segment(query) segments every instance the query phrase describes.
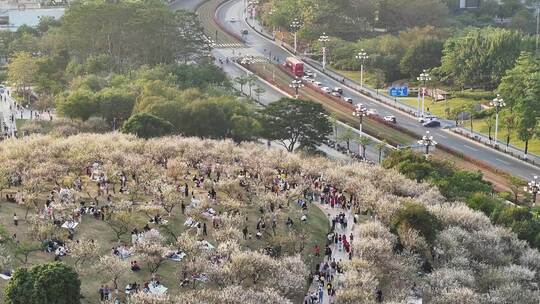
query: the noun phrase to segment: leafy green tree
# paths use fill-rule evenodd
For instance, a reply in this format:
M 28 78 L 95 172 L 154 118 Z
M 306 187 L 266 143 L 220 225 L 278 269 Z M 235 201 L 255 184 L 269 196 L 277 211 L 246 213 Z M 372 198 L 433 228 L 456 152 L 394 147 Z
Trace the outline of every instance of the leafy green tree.
M 53 262 L 34 266 L 30 269 L 20 268 L 16 270 L 13 277 L 9 282 L 6 288 L 5 295 L 5 304 L 24 304 L 28 303 L 39 304 L 76 304 L 80 303 L 80 281 L 76 272 L 69 266 L 60 262 Z
M 366 152 L 367 146 L 369 146 L 370 145 L 372 141 L 369 137 L 365 136 L 360 136 L 360 138 L 358 140 L 359 145 L 362 147 L 362 158 L 365 159 L 366 159 Z
M 450 38 L 446 42 L 444 47 L 440 70 L 444 76 L 460 87 L 482 87 L 490 89 L 495 88 L 499 83 L 506 70 L 512 67 L 520 52 L 528 47 L 530 43 L 521 33 L 505 29 L 495 28 L 484 28 L 480 29 L 471 29 L 465 32 L 465 34 Z
M 142 65 L 156 65 L 197 60 L 206 56 L 207 47 L 199 20 L 194 13 L 182 10 L 171 11 L 164 1 L 84 1 L 73 3 L 63 16 L 60 30 L 72 54 L 83 60 L 91 56 L 98 56 L 105 53 L 111 58 L 111 69 L 118 71 L 126 71 Z
M 14 54 L 8 66 L 8 81 L 15 84 L 17 92 L 18 92 L 24 97 L 26 102 L 29 102 L 31 91 L 30 85 L 32 84 L 35 79 L 35 75 L 38 70 L 38 63 L 37 58 L 33 57 L 30 53 L 26 52 L 20 52 L 15 54 Z
M 508 205 L 503 205 L 495 209 L 491 217 L 494 223 L 499 225 L 510 226 L 515 222 L 520 221 L 531 220 L 532 216 L 529 209 L 525 207 Z
M 137 135 L 137 136 L 145 139 L 155 137 L 159 137 L 171 134 L 173 129 L 173 125 L 169 122 L 153 115 L 146 113 L 140 113 L 134 115 L 124 124 L 123 128 L 123 132 Z
M 483 180 L 483 176 L 481 172 L 473 172 L 458 170 L 452 175 L 443 179 L 439 179 L 435 182 L 439 188 L 441 194 L 450 200 L 467 199 L 471 195 L 475 193 L 489 193 L 492 191 L 492 187 L 490 183 Z
M 338 137 L 338 141 L 347 143 L 346 144 L 347 149 L 347 153 L 351 152 L 350 151 L 350 142 L 356 138 L 356 134 L 349 128 L 345 128 L 345 129 Z
M 236 77 L 234 80 L 239 86 L 240 84 L 240 90 L 243 94 L 244 93 L 243 88 L 249 81 L 249 78 L 246 76 L 238 76 L 240 77 Z
M 261 111 L 262 135 L 269 140 L 276 140 L 290 152 L 294 151 L 298 144 L 303 147 L 309 148 L 318 146 L 332 131 L 330 123 L 327 117 L 326 112 L 321 105 L 310 101 L 283 98 L 278 101 L 273 103 Z
M 135 102 L 135 96 L 127 92 L 127 89 L 123 88 L 108 88 L 103 90 L 98 93 L 97 98 L 99 103 L 99 107 L 101 115 L 110 123 L 115 120 L 119 123 L 129 118 L 133 110 Z
M 387 145 L 388 145 L 387 141 L 383 139 L 383 140 L 377 143 L 376 146 L 375 146 L 378 152 L 378 163 L 380 164 L 382 159 L 382 155 L 385 150 L 387 149 Z
M 204 90 L 210 86 L 222 86 L 227 87 L 230 85 L 226 75 L 222 70 L 211 62 L 207 61 L 203 61 L 201 64 L 193 65 L 189 64 L 177 65 L 171 65 L 167 67 L 174 77 L 174 84 L 177 85 L 180 89 L 197 88 Z
M 414 203 L 406 203 L 404 207 L 395 213 L 392 219 L 392 224 L 395 230 L 399 227 L 406 228 L 415 229 L 432 245 L 434 241 L 437 233 L 441 228 L 441 225 L 437 218 L 433 215 L 422 205 Z
M 65 116 L 73 119 L 77 118 L 85 121 L 92 116 L 99 113 L 99 106 L 96 100 L 95 94 L 88 90 L 80 89 L 73 92 L 68 96 L 64 99 L 60 100 L 57 107 L 61 114 Z
M 415 43 L 408 48 L 400 61 L 400 70 L 402 74 L 409 75 L 413 80 L 425 69 L 429 69 L 440 66 L 443 47 L 443 42 L 437 39 L 431 38 L 426 38 Z
M 472 209 L 481 211 L 488 216 L 489 216 L 493 213 L 495 209 L 502 205 L 501 200 L 494 196 L 482 193 L 473 193 L 467 200 L 467 205 Z

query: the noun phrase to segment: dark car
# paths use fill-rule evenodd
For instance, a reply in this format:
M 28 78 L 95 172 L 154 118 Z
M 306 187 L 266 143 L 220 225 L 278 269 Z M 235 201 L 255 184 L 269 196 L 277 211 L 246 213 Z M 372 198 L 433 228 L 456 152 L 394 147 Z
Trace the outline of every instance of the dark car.
M 423 123 L 423 126 L 426 127 L 440 127 L 441 125 L 440 121 L 436 120 L 433 120 Z
M 241 32 L 242 35 L 247 35 L 248 34 L 248 30 L 246 29 L 242 29 Z

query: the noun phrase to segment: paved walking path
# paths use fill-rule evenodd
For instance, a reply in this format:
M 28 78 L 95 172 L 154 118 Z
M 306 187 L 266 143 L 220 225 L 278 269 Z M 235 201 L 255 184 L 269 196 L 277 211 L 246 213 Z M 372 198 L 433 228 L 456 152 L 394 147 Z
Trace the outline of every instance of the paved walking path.
M 326 204 L 318 202 L 314 202 L 325 214 L 330 222 L 342 212 L 344 212 L 347 225 L 343 230 L 339 223 L 335 225 L 334 233 L 347 236 L 352 248 L 353 242 L 351 242 L 349 237 L 354 228 L 354 218 L 352 213 L 350 210 L 342 208 L 336 205 L 333 209 L 330 204 Z M 332 253 L 331 258 L 327 261 L 331 262 L 333 258 L 337 262 L 342 264 L 349 260 L 348 254 L 342 246 L 340 251 L 340 246 L 332 241 L 330 246 Z M 332 285 L 337 292 L 341 286 L 338 283 L 343 274 L 335 273 L 333 282 L 331 281 Z M 323 287 L 324 294 L 323 301 L 319 304 L 328 304 L 332 303 L 326 287 L 327 281 Z M 310 292 L 319 288 L 319 282 L 314 281 L 310 288 Z M 321 255 L 324 255 L 324 246 L 321 246 Z
M 1 130 L 1 134 L 3 135 L 8 134 L 6 135 L 12 137 L 16 130 L 15 117 L 17 111 L 15 110 L 14 101 L 11 97 L 6 94 L 8 93 L 0 94 L 0 120 L 2 121 Z M 11 119 L 11 115 L 14 115 L 14 120 Z M 6 127 L 7 125 L 7 129 L 4 129 L 4 123 Z

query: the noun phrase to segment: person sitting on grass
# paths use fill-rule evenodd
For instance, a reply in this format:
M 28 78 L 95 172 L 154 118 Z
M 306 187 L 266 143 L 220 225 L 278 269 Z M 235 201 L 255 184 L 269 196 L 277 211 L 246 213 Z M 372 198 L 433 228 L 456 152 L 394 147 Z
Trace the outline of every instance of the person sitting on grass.
M 132 262 L 131 263 L 131 270 L 134 272 L 140 271 L 141 269 L 138 263 L 136 262 L 138 261 L 134 261 Z

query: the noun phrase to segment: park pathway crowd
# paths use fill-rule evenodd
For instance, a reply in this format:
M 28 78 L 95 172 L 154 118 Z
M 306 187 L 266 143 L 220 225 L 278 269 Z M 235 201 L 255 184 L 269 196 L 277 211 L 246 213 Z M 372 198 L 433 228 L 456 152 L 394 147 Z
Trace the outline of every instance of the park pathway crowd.
M 333 233 L 337 235 L 344 235 L 350 243 L 351 247 L 354 240 L 349 239 L 354 227 L 354 216 L 350 209 L 344 208 L 338 204 L 332 205 L 321 201 L 314 203 L 325 213 L 330 223 L 330 225 L 334 227 Z M 310 289 L 310 294 L 316 293 L 315 294 L 319 299 L 322 292 L 322 301 L 316 302 L 314 303 L 323 304 L 332 304 L 335 296 L 329 294 L 328 283 L 330 283 L 334 291 L 339 290 L 341 278 L 344 274 L 336 271 L 332 280 L 322 282 L 318 280 L 314 280 Z M 330 243 L 329 247 L 331 251 L 331 255 L 328 258 L 326 255 L 321 264 L 321 269 L 326 262 L 330 264 L 333 260 L 342 265 L 349 260 L 349 253 L 340 242 L 328 241 Z M 343 226 L 337 221 L 340 214 L 344 214 L 344 221 L 347 225 Z M 321 255 L 325 255 L 324 246 L 321 250 Z M 304 304 L 312 304 L 308 302 L 306 303 L 307 296 Z M 333 220 L 335 224 L 333 225 Z

